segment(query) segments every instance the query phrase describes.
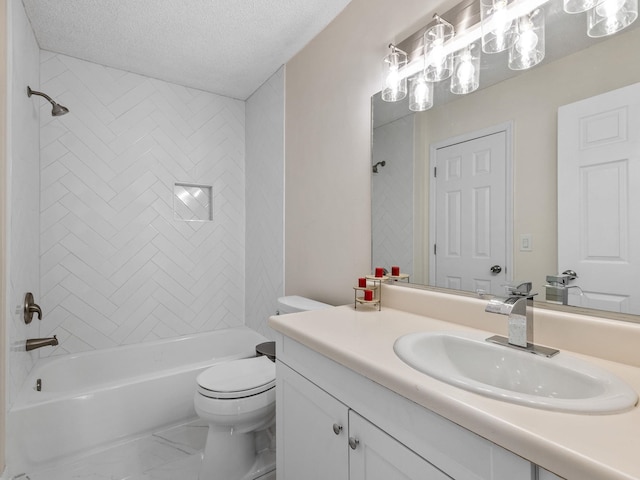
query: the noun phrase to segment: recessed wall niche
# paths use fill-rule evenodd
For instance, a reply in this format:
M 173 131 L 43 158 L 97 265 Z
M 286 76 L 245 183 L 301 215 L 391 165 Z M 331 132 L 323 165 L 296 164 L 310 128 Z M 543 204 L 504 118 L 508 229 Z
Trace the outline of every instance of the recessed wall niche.
M 212 186 L 181 183 L 174 183 L 174 197 L 173 201 L 174 205 L 174 219 L 181 221 L 213 221 L 213 209 Z

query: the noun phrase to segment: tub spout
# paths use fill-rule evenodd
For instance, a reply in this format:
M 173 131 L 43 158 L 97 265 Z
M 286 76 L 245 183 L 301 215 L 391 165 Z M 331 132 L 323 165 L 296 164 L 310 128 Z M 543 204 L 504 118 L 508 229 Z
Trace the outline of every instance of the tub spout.
M 40 348 L 46 346 L 57 346 L 59 343 L 55 334 L 53 337 L 44 338 L 28 339 L 26 341 L 26 350 L 28 351 Z

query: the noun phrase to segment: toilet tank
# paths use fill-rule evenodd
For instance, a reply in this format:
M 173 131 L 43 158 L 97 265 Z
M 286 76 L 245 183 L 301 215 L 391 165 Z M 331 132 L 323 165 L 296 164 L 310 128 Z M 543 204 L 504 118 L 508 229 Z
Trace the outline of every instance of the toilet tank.
M 278 314 L 286 314 L 306 311 L 323 309 L 332 307 L 332 305 L 320 302 L 304 297 L 294 295 L 292 296 L 285 296 L 278 298 Z

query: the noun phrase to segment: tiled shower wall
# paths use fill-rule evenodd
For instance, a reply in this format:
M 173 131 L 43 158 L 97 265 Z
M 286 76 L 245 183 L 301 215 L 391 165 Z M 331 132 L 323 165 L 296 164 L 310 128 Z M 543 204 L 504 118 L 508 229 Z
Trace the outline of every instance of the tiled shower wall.
M 267 324 L 268 317 L 276 313 L 278 297 L 283 295 L 284 288 L 283 281 L 284 270 L 283 260 L 284 168 L 284 67 L 282 67 L 247 100 L 246 107 L 246 196 L 247 214 L 246 265 L 246 324 L 269 338 L 273 337 Z
M 54 349 L 42 349 L 42 355 L 70 353 L 133 343 L 244 324 L 245 182 L 245 106 L 244 102 L 106 67 L 62 55 L 41 51 L 41 89 L 71 110 L 69 114 L 54 119 L 44 101 L 41 113 L 41 169 L 40 236 L 41 305 L 45 314 L 40 331 L 42 337 L 57 334 L 61 345 Z M 174 183 L 193 184 L 211 188 L 212 205 L 199 205 L 212 216 L 212 221 L 183 221 L 184 208 L 176 208 L 185 197 L 174 193 Z
M 413 274 L 413 160 L 414 156 L 413 125 L 414 115 L 409 115 L 375 128 L 373 132 L 373 164 L 385 161 L 385 167 L 378 166 L 378 173 L 372 173 L 372 248 L 373 266 L 380 266 L 389 269 L 393 265 L 400 266 L 402 272 Z

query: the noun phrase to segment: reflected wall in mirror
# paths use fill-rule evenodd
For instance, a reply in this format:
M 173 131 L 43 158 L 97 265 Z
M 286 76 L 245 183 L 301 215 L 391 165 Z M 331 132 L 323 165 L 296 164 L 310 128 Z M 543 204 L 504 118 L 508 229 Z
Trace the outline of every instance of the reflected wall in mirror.
M 429 222 L 430 182 L 430 148 L 447 140 L 507 123 L 513 126 L 512 152 L 514 165 L 512 175 L 514 196 L 510 214 L 513 225 L 509 240 L 513 264 L 505 279 L 513 281 L 531 281 L 538 300 L 544 302 L 548 275 L 558 274 L 567 269 L 576 269 L 579 278 L 569 280 L 570 285 L 580 286 L 580 273 L 577 267 L 562 264 L 558 255 L 558 111 L 560 107 L 640 82 L 640 62 L 635 61 L 640 40 L 640 30 L 635 24 L 625 31 L 563 57 L 554 59 L 553 50 L 557 48 L 547 37 L 548 61 L 512 77 L 483 88 L 483 70 L 480 76 L 481 89 L 468 95 L 456 96 L 425 112 L 411 113 L 405 102 L 390 104 L 381 101 L 379 94 L 372 98 L 373 125 L 372 142 L 374 164 L 384 161 L 372 175 L 372 267 L 398 265 L 404 273 L 410 274 L 411 283 L 437 286 L 429 272 L 434 247 L 430 240 Z M 619 305 L 591 302 L 586 288 L 583 296 L 576 287 L 567 304 L 635 314 L 640 311 L 630 307 L 621 288 Z M 630 140 L 639 140 L 640 133 L 636 130 L 627 132 Z M 636 154 L 632 168 L 637 169 L 640 156 Z M 559 39 L 564 44 L 572 40 L 560 34 Z M 592 233 L 601 227 L 591 224 Z M 639 190 L 638 186 L 630 185 L 629 190 Z M 632 211 L 627 211 L 628 217 L 636 214 Z M 576 34 L 586 36 L 584 30 Z

